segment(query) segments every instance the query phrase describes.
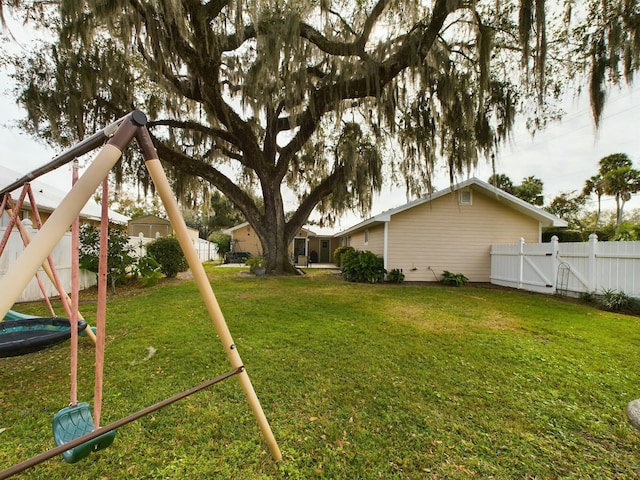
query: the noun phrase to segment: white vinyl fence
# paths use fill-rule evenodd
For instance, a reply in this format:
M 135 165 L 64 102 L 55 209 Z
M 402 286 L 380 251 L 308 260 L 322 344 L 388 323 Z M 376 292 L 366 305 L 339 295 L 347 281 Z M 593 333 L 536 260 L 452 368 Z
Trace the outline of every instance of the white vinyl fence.
M 71 232 L 65 234 L 61 240 L 51 253 L 54 266 L 62 285 L 66 292 L 70 292 L 72 271 L 71 266 Z M 25 248 L 19 233 L 15 227 L 11 233 L 7 244 L 0 258 L 0 276 L 4 276 Z M 38 300 L 44 298 L 35 276 L 30 282 L 16 301 L 18 302 Z M 46 296 L 51 297 L 58 296 L 58 292 L 54 284 L 41 267 L 37 273 L 45 287 Z M 84 289 L 96 284 L 96 277 L 94 273 L 81 270 L 79 277 L 79 288 Z M 38 234 L 38 230 L 30 228 L 28 220 L 23 222 L 32 239 Z M 6 228 L 0 226 L 0 239 L 4 236 Z
M 197 251 L 200 262 L 214 261 L 219 259 L 217 245 L 204 239 L 197 238 L 197 239 L 192 240 L 193 248 Z M 145 245 L 153 241 L 155 239 L 142 236 L 134 237 L 129 237 L 129 245 L 133 248 L 133 252 L 139 257 L 146 255 L 146 250 Z
M 491 245 L 491 283 L 494 284 L 543 293 L 558 293 L 576 296 L 582 293 L 601 293 L 607 290 L 622 292 L 634 297 L 640 297 L 640 242 L 598 242 L 596 234 L 592 234 L 587 242 L 573 243 L 560 243 L 555 235 L 549 243 L 527 244 L 522 238 L 519 244 Z
M 71 233 L 66 233 L 51 254 L 56 271 L 66 292 L 70 292 L 71 286 Z M 10 235 L 8 242 L 0 258 L 0 276 L 5 275 L 9 269 L 24 250 L 24 244 L 18 231 L 15 227 Z M 218 259 L 217 245 L 205 240 L 198 239 L 193 241 L 201 262 Z M 39 300 L 44 298 L 35 276 L 16 301 L 19 302 Z M 129 243 L 133 248 L 132 253 L 138 256 L 146 255 L 144 245 L 154 239 L 143 237 L 130 237 Z M 37 272 L 45 287 L 47 297 L 56 297 L 59 293 L 42 268 Z M 80 270 L 79 285 L 81 290 L 96 285 L 96 277 L 94 273 Z M 24 221 L 25 226 L 28 230 L 32 238 L 39 233 L 37 229 L 30 228 L 29 221 Z M 0 226 L 0 239 L 4 236 L 6 228 Z

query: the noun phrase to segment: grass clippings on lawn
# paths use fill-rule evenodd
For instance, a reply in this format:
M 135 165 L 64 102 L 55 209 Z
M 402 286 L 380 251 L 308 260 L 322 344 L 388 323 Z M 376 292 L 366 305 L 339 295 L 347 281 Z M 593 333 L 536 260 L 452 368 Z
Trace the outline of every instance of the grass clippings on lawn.
M 72 466 L 54 458 L 26 472 L 24 478 L 48 479 L 123 478 L 193 479 L 208 478 L 261 479 L 452 478 L 637 478 L 640 474 L 640 434 L 627 423 L 623 410 L 629 401 L 640 396 L 638 318 L 603 312 L 557 298 L 501 289 L 351 284 L 328 273 L 312 271 L 304 277 L 249 277 L 237 275 L 240 270 L 206 267 L 235 341 L 285 458 L 281 463 L 273 462 L 239 385 L 234 378 L 120 429 L 112 446 Z M 173 281 L 123 296 L 112 296 L 109 300 L 103 421 L 109 423 L 230 369 L 193 281 Z M 0 468 L 5 468 L 52 447 L 51 418 L 68 403 L 68 343 L 33 355 L 0 360 Z M 90 401 L 93 393 L 93 349 L 88 339 L 81 339 L 80 400 Z M 33 304 L 15 307 L 26 313 L 37 313 L 44 306 Z M 95 314 L 84 304 L 83 314 L 91 321 Z

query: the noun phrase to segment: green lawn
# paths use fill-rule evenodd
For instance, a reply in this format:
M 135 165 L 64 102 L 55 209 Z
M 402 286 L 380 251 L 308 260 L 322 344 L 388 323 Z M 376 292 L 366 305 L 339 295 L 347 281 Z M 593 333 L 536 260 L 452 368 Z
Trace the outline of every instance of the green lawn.
M 113 445 L 72 466 L 54 458 L 24 473 L 22 478 L 55 479 L 186 479 L 325 478 L 329 479 L 390 478 L 555 478 L 628 479 L 640 477 L 640 434 L 627 423 L 623 409 L 629 401 L 640 397 L 640 318 L 603 312 L 565 300 L 513 291 L 472 287 L 350 284 L 331 274 L 317 272 L 301 277 L 278 278 L 241 276 L 238 269 L 206 267 L 228 324 L 285 458 L 281 463 L 273 462 L 235 377 L 120 429 Z M 193 281 L 169 282 L 125 296 L 123 292 L 110 300 L 103 424 L 118 419 L 230 369 Z M 52 447 L 51 418 L 68 403 L 68 343 L 36 354 L 0 360 L 0 470 Z M 93 394 L 92 344 L 81 338 L 80 400 L 90 401 Z M 26 314 L 44 308 L 39 303 L 18 307 Z M 94 306 L 88 303 L 81 307 L 88 320 L 94 318 Z M 149 346 L 157 350 L 153 357 L 144 361 Z

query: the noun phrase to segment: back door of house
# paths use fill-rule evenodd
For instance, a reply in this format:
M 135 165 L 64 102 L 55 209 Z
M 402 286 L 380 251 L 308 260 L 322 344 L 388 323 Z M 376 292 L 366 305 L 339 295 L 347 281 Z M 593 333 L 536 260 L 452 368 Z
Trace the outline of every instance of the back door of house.
M 329 263 L 330 259 L 329 244 L 329 240 L 324 239 L 320 239 L 320 255 L 319 262 L 322 263 Z

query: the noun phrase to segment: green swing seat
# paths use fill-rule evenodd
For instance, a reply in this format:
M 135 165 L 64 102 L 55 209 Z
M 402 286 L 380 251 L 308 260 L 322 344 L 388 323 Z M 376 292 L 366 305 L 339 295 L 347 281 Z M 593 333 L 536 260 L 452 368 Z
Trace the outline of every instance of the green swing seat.
M 53 432 L 56 445 L 60 446 L 86 434 L 91 433 L 94 429 L 94 425 L 89 404 L 85 402 L 81 402 L 76 405 L 64 408 L 55 414 L 53 420 Z M 103 449 L 109 446 L 113 441 L 117 431 L 112 430 L 96 438 L 63 452 L 62 456 L 67 463 L 74 463 L 88 456 L 91 452 Z

